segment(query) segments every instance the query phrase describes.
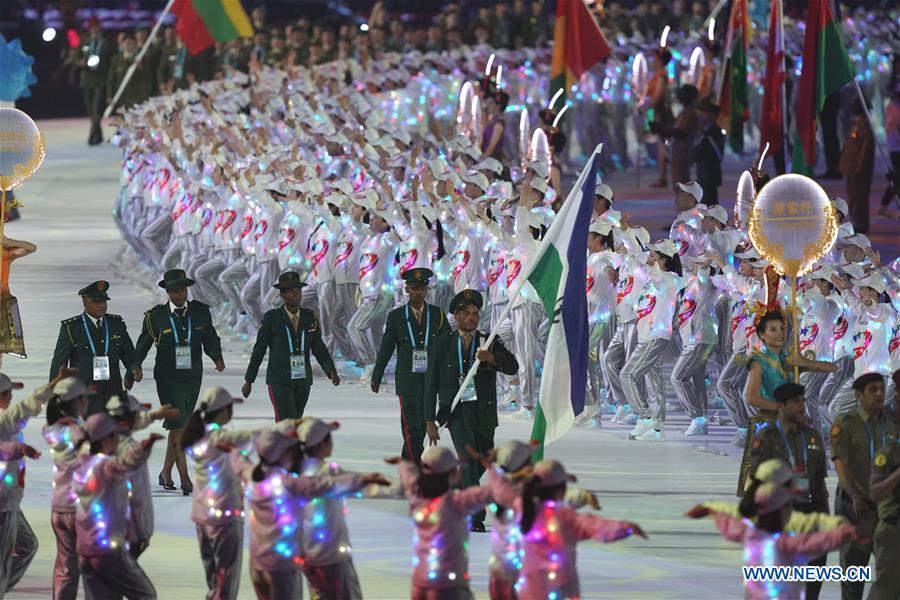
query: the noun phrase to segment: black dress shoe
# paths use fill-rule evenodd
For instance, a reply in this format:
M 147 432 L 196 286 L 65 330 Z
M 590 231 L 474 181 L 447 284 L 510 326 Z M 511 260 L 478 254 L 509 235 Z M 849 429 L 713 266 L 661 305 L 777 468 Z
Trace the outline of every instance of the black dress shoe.
M 470 528 L 470 532 L 481 533 L 485 533 L 486 529 L 483 522 L 472 522 Z
M 175 490 L 176 487 L 173 482 L 166 482 L 163 477 L 161 472 L 158 477 L 158 482 L 160 486 L 167 490 Z
M 185 496 L 189 496 L 191 495 L 193 490 L 193 486 L 191 482 L 186 483 L 188 484 L 182 484 L 181 489 L 184 497 Z

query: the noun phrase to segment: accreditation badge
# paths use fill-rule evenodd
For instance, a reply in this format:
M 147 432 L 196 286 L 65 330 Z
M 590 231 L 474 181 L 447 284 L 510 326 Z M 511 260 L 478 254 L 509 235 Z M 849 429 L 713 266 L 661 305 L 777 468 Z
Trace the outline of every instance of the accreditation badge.
M 290 374 L 292 380 L 306 379 L 306 372 L 305 357 L 302 355 L 290 355 Z
M 93 356 L 93 381 L 108 381 L 110 378 L 110 364 L 108 356 Z
M 460 402 L 472 402 L 477 400 L 475 388 L 474 376 L 471 381 L 465 388 L 460 398 Z M 460 386 L 462 386 L 466 377 L 465 374 L 461 374 L 459 382 Z
M 192 368 L 192 350 L 191 346 L 176 346 L 175 351 L 175 368 L 178 370 L 188 370 Z
M 412 373 L 425 373 L 427 370 L 427 365 L 428 359 L 426 350 L 420 350 L 414 349 L 412 352 Z

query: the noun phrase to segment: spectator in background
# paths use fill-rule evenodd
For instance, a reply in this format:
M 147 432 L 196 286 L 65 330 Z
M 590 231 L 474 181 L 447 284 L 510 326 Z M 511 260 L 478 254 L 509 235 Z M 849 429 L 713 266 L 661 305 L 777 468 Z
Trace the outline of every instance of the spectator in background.
M 894 84 L 891 99 L 886 110 L 885 119 L 886 140 L 891 162 L 891 173 L 889 173 L 889 186 L 882 198 L 880 207 L 876 210 L 879 216 L 890 218 L 895 216 L 888 207 L 891 200 L 900 196 L 900 77 Z
M 134 105 L 142 102 L 149 98 L 153 87 L 155 76 L 143 60 L 137 64 L 132 76 L 122 93 L 114 109 L 127 109 Z M 106 90 L 107 104 L 111 104 L 130 66 L 136 60 L 136 50 L 135 39 L 126 36 L 121 43 L 118 53 L 112 57 L 108 73 Z
M 690 32 L 702 32 L 705 22 L 709 15 L 706 9 L 705 3 L 696 0 L 692 5 L 692 10 L 688 22 L 688 27 Z M 703 39 L 707 39 L 705 35 Z
M 700 120 L 698 141 L 694 148 L 694 159 L 697 173 L 696 180 L 703 190 L 703 202 L 709 206 L 718 204 L 718 189 L 722 183 L 721 161 L 724 152 L 725 136 L 716 121 L 721 108 L 713 102 L 709 96 L 699 104 Z
M 283 38 L 275 32 L 271 39 L 271 45 L 269 49 L 265 60 L 265 64 L 275 67 L 281 66 L 287 57 L 288 51 Z
M 114 50 L 111 43 L 103 37 L 100 21 L 92 16 L 88 23 L 88 34 L 82 38 L 80 46 L 81 50 L 80 63 L 81 70 L 79 85 L 82 91 L 86 109 L 91 121 L 88 144 L 92 146 L 102 143 L 101 117 L 105 107 L 104 101 L 106 97 L 108 72 L 110 63 Z
M 253 10 L 250 16 L 253 29 L 257 32 L 265 30 L 266 26 L 266 14 L 264 6 L 259 6 Z
M 841 152 L 838 167 L 845 180 L 846 186 L 846 199 L 849 206 L 851 219 L 856 233 L 869 233 L 869 195 L 874 168 L 874 139 L 865 116 L 861 102 L 857 99 L 853 102 L 851 127 Z
M 468 26 L 468 34 L 466 40 L 471 44 L 477 44 L 478 30 L 479 28 L 483 29 L 485 34 L 491 30 L 492 20 L 492 14 L 490 8 L 485 6 L 482 6 L 478 8 L 477 16 L 469 21 Z
M 445 50 L 446 46 L 440 27 L 436 25 L 430 25 L 427 30 L 427 38 L 424 49 L 425 52 L 441 52 Z
M 681 182 L 693 180 L 691 170 L 694 160 L 694 150 L 695 136 L 698 131 L 700 120 L 699 113 L 695 106 L 698 95 L 698 91 L 695 86 L 689 84 L 680 86 L 676 93 L 676 97 L 683 108 L 675 120 L 670 132 L 671 143 L 670 147 L 671 161 L 671 173 L 673 185 Z
M 512 47 L 514 21 L 507 12 L 507 5 L 505 0 L 500 0 L 494 7 L 494 23 L 491 32 L 491 37 L 490 42 L 494 47 L 501 48 L 508 48 Z
M 390 34 L 385 43 L 385 51 L 402 53 L 406 51 L 407 47 L 405 36 L 405 28 L 402 22 L 398 19 L 392 19 L 389 24 Z

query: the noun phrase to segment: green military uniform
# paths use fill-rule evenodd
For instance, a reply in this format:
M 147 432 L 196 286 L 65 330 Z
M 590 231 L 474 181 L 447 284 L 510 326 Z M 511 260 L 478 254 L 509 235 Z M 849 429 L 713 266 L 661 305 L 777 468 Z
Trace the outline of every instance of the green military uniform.
M 151 94 L 156 73 L 151 72 L 145 58 L 135 70 L 132 76 L 115 106 L 127 109 L 148 99 Z M 108 74 L 107 87 L 107 97 L 112 99 L 118 89 L 135 57 L 134 53 L 127 56 L 118 52 L 111 60 Z
M 793 509 L 803 513 L 829 513 L 827 488 L 825 480 L 827 475 L 825 446 L 820 431 L 807 426 L 788 423 L 777 419 L 772 423 L 764 423 L 761 429 L 756 433 L 751 442 L 749 476 L 753 479 L 760 464 L 771 459 L 781 459 L 796 472 L 795 486 L 804 491 L 793 504 Z M 822 582 L 806 582 L 806 597 L 812 599 L 818 597 Z M 809 559 L 808 566 L 823 566 L 827 564 L 827 553 Z
M 321 337 L 321 327 L 313 311 L 299 308 L 298 326 L 294 329 L 287 308 L 283 306 L 268 311 L 264 314 L 245 375 L 245 381 L 251 383 L 255 381 L 261 363 L 268 350 L 269 359 L 266 371 L 266 381 L 277 420 L 302 418 L 308 400 L 312 381 L 312 371 L 310 361 L 310 352 L 314 354 L 323 371 L 330 376 L 336 371 L 332 358 Z M 279 289 L 290 287 L 304 287 L 297 273 L 289 272 L 281 275 L 275 287 Z M 303 357 L 301 366 L 291 367 L 292 357 Z
M 193 411 L 202 386 L 203 364 L 202 354 L 206 353 L 215 363 L 222 360 L 221 342 L 213 324 L 208 305 L 192 299 L 183 307 L 173 311 L 171 302 L 155 306 L 145 313 L 141 333 L 136 344 L 133 368 L 140 368 L 152 346 L 156 346 L 154 374 L 158 396 L 161 404 L 167 404 L 182 411 L 178 419 L 164 421 L 163 426 L 167 429 L 181 429 Z M 159 286 L 168 289 L 193 286 L 193 280 L 188 279 L 182 269 L 167 271 Z
M 408 304 L 392 310 L 388 316 L 371 378 L 372 383 L 380 384 L 388 361 L 396 349 L 395 389 L 400 401 L 401 425 L 404 440 L 402 454 L 403 459 L 418 461 L 424 451 L 425 423 L 423 400 L 428 355 L 433 349 L 436 337 L 450 334 L 449 325 L 442 308 L 425 303 L 420 320 L 416 319 L 415 310 Z M 420 268 L 407 270 L 403 275 L 405 281 L 426 284 L 433 274 L 427 269 Z M 414 353 L 425 353 L 426 359 L 424 363 L 417 361 L 414 366 Z
M 487 454 L 494 447 L 494 432 L 498 424 L 496 389 L 497 371 L 511 376 L 518 372 L 518 364 L 515 357 L 505 347 L 499 338 L 495 338 L 488 350 L 494 355 L 496 365 L 480 363 L 470 388 L 465 391 L 457 407 L 450 414 L 450 408 L 464 378 L 474 361 L 477 350 L 487 337 L 476 330 L 466 347 L 460 334 L 446 335 L 435 339 L 433 351 L 429 353 L 424 392 L 425 420 L 442 425 L 449 422 L 449 429 L 457 454 L 463 461 L 460 484 L 463 488 L 478 485 L 484 470 L 479 461 L 468 458 L 467 446 L 471 446 L 480 453 Z M 454 297 L 449 307 L 452 313 L 466 303 L 471 303 L 481 308 L 483 302 L 480 292 L 465 289 Z M 482 511 L 471 518 L 476 523 L 483 523 L 486 514 Z
M 895 600 L 900 597 L 900 543 L 900 485 L 896 485 L 891 493 L 878 503 L 878 521 L 873 538 L 875 561 L 875 578 L 868 596 L 868 600 Z M 886 479 L 900 467 L 900 443 L 895 436 L 875 454 L 872 467 L 871 483 L 876 484 Z
M 897 432 L 896 422 L 887 419 L 883 413 L 879 412 L 877 417 L 872 417 L 859 406 L 855 411 L 839 416 L 830 430 L 831 440 L 832 459 L 841 458 L 847 463 L 855 488 L 870 504 L 870 510 L 865 518 L 858 518 L 853 509 L 852 496 L 838 484 L 835 502 L 835 514 L 843 516 L 860 528 L 863 538 L 871 540 L 877 526 L 876 505 L 871 501 L 869 484 L 872 464 L 875 455 Z M 840 549 L 841 565 L 845 570 L 849 566 L 867 566 L 872 553 L 872 543 L 861 544 L 855 540 L 851 540 Z M 864 582 L 842 582 L 842 595 L 846 598 L 862 598 Z
M 91 126 L 89 136 L 89 144 L 94 145 L 102 142 L 101 120 L 106 98 L 108 72 L 111 58 L 114 51 L 111 43 L 101 35 L 97 36 L 86 35 L 82 37 L 80 48 L 80 59 L 84 61 L 79 78 L 79 86 L 82 91 L 86 109 L 91 121 Z M 98 60 L 94 65 L 91 57 L 95 56 Z
M 61 367 L 66 366 L 78 369 L 77 377 L 88 387 L 96 392 L 90 398 L 87 415 L 103 411 L 109 398 L 123 393 L 123 382 L 120 370 L 120 364 L 126 368 L 126 381 L 131 379 L 129 370 L 133 362 L 135 349 L 124 321 L 120 315 L 106 314 L 99 320 L 83 313 L 62 321 L 50 368 L 50 381 L 57 376 Z M 107 281 L 98 281 L 78 291 L 80 296 L 87 296 L 97 301 L 109 301 L 106 291 L 110 288 Z
M 156 76 L 159 89 L 161 93 L 165 91 L 165 87 L 169 81 L 174 81 L 173 90 L 183 89 L 188 87 L 186 76 L 190 67 L 190 56 L 185 45 L 172 44 L 162 46 Z

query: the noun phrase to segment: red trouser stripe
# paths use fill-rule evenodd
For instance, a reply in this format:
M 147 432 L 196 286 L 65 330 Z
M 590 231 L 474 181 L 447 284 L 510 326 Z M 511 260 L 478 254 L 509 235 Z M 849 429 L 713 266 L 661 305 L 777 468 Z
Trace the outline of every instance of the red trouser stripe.
M 275 418 L 276 422 L 280 420 L 280 416 L 277 405 L 276 403 L 272 385 L 268 385 L 269 396 L 275 413 Z

